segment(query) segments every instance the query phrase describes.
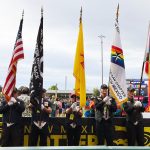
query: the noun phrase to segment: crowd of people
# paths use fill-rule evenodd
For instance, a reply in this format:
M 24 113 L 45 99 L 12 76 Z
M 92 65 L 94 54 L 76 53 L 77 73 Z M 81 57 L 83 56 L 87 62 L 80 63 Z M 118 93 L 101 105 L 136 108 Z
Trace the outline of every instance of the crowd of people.
M 100 90 L 100 95 L 97 97 L 87 97 L 86 104 L 84 108 L 79 107 L 80 102 L 79 97 L 72 93 L 69 98 L 66 99 L 53 96 L 51 97 L 47 97 L 45 88 L 42 91 L 42 98 L 39 106 L 39 100 L 36 98 L 31 98 L 30 96 L 29 87 L 22 87 L 18 89 L 15 88 L 12 94 L 12 97 L 8 103 L 4 97 L 1 99 L 0 112 L 3 116 L 2 141 L 1 146 L 23 146 L 23 142 L 24 128 L 20 121 L 22 117 L 31 117 L 31 131 L 28 144 L 30 146 L 36 146 L 38 141 L 38 137 L 40 137 L 40 146 L 47 146 L 48 127 L 49 117 L 66 117 L 66 127 L 68 146 L 78 146 L 80 140 L 82 120 L 82 117 L 95 117 L 96 123 L 96 127 L 95 127 L 98 140 L 98 145 L 105 145 L 104 141 L 106 138 L 106 143 L 109 147 L 113 145 L 113 135 L 114 127 L 112 121 L 114 116 L 126 116 L 126 123 L 128 139 L 128 145 L 131 146 L 135 145 L 136 139 L 138 145 L 143 146 L 144 144 L 144 132 L 142 112 L 144 112 L 146 105 L 139 101 L 134 101 L 134 88 L 130 87 L 128 89 L 128 101 L 121 105 L 117 105 L 115 99 L 108 95 L 108 88 L 106 84 L 102 84 Z M 17 137 L 20 135 L 20 138 Z
M 66 115 L 66 110 L 71 103 L 71 101 L 70 97 L 71 97 L 73 93 L 71 93 L 69 97 L 66 98 L 62 97 L 58 97 L 54 95 L 50 96 L 46 93 L 46 98 L 52 105 L 52 112 L 50 113 L 50 117 L 65 117 Z M 23 100 L 25 103 L 26 108 L 22 116 L 25 117 L 31 117 L 31 110 L 29 109 L 30 99 L 30 93 L 28 87 L 21 86 L 18 90 L 18 98 Z M 84 108 L 83 109 L 83 116 L 81 117 L 95 117 L 95 100 L 98 98 L 95 96 L 89 96 L 87 97 L 86 98 L 86 104 Z M 117 110 L 112 114 L 116 117 L 122 117 L 126 116 L 126 114 L 123 108 L 123 105 L 121 105 L 117 104 Z M 140 100 L 144 107 L 145 108 L 146 108 L 148 103 L 148 99 L 146 95 L 143 99 L 144 100 Z M 3 98 L 4 98 L 2 94 L 1 93 L 0 100 L 1 102 Z

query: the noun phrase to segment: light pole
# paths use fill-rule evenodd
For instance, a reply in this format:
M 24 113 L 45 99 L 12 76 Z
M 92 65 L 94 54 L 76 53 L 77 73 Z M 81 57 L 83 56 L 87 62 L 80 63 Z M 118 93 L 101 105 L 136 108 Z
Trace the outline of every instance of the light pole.
M 103 83 L 103 38 L 105 38 L 105 36 L 103 35 L 99 35 L 101 36 L 97 36 L 101 39 L 101 72 L 102 76 L 101 74 L 102 78 L 102 85 Z
M 65 92 L 67 89 L 67 76 L 65 76 Z

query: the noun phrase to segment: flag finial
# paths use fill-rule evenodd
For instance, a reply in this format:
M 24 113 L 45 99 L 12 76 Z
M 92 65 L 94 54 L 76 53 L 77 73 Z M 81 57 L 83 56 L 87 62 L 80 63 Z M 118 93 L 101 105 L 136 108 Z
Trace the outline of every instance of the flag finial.
M 22 12 L 22 20 L 24 17 L 24 9 Z
M 116 15 L 116 20 L 118 24 L 119 11 L 119 3 L 118 3 Z
M 82 7 L 81 5 L 80 16 L 80 24 L 82 21 Z
M 43 5 L 41 8 L 41 17 L 43 17 Z

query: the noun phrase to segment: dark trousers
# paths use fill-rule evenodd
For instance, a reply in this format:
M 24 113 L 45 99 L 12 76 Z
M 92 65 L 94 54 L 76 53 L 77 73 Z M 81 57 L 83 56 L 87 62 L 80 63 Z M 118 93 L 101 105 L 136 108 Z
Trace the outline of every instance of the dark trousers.
M 20 128 L 21 135 L 20 138 L 20 146 L 24 146 L 24 124 L 21 123 Z
M 7 127 L 6 123 L 3 123 L 2 132 L 2 142 L 1 146 L 3 147 L 16 146 L 14 147 L 18 146 L 22 146 L 20 144 L 20 138 L 21 134 L 20 129 L 20 125 L 18 124 L 14 124 L 9 127 Z
M 40 140 L 39 145 L 42 146 L 47 146 L 47 139 L 49 131 L 48 130 L 48 124 L 46 124 L 42 129 L 38 128 L 34 123 L 31 125 L 31 132 L 29 136 L 29 140 L 28 145 L 31 146 L 37 146 L 38 142 L 38 137 L 40 137 Z
M 104 140 L 106 139 L 107 146 L 113 146 L 113 128 L 114 130 L 112 123 L 112 121 L 110 120 L 105 120 L 103 118 L 101 122 L 97 121 L 96 122 L 96 133 L 98 140 L 98 145 L 104 145 Z
M 66 129 L 67 133 L 68 146 L 79 146 L 81 131 L 81 126 L 77 126 L 74 128 L 73 128 L 69 125 L 67 125 L 67 131 Z
M 144 146 L 144 128 L 143 123 L 138 123 L 140 124 L 135 125 L 130 122 L 127 122 L 127 130 L 128 144 L 130 146 L 135 146 L 135 142 L 137 141 L 137 145 L 140 146 Z

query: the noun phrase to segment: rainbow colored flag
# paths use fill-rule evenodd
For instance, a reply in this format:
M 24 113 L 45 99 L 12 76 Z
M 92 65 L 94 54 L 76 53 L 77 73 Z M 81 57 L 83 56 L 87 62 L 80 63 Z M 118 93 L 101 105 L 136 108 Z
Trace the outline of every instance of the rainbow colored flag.
M 127 88 L 126 84 L 125 69 L 124 59 L 123 52 L 121 44 L 120 36 L 120 32 L 119 28 L 118 19 L 119 6 L 118 4 L 117 12 L 117 16 L 115 26 L 115 36 L 112 47 L 111 52 L 111 63 L 110 67 L 109 82 L 109 87 L 110 93 L 115 99 L 118 104 L 121 104 L 127 101 Z

